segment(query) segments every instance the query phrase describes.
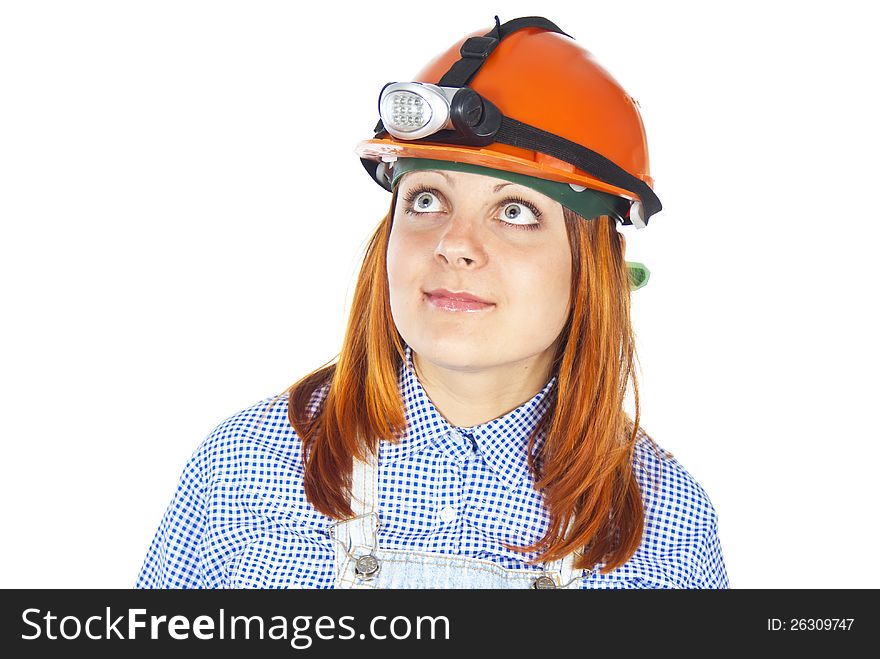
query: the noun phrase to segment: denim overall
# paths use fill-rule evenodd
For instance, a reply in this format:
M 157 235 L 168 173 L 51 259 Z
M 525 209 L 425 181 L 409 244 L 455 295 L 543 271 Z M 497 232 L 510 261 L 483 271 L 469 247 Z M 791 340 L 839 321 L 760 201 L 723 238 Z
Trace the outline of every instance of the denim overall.
M 367 589 L 432 589 L 453 588 L 476 589 L 534 588 L 541 589 L 566 588 L 580 588 L 583 577 L 589 576 L 592 571 L 573 568 L 574 553 L 540 568 L 524 569 L 509 569 L 491 561 L 456 555 L 408 550 L 383 549 L 378 546 L 379 515 L 378 510 L 378 469 L 375 456 L 368 452 L 368 462 L 354 460 L 353 466 L 351 506 L 355 515 L 350 519 L 334 523 L 330 528 L 331 536 L 335 541 L 336 588 Z

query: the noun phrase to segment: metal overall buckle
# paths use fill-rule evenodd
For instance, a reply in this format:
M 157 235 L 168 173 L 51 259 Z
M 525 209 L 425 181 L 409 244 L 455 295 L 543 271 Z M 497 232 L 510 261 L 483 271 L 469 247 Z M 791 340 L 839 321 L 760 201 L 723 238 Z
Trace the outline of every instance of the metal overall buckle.
M 370 549 L 370 553 L 356 557 L 351 551 L 351 546 L 342 546 L 342 550 L 349 559 L 354 562 L 354 571 L 359 580 L 369 580 L 375 578 L 379 573 L 381 565 L 374 553 L 377 550 L 375 545 Z M 374 519 L 375 525 L 373 532 L 374 541 L 376 541 L 378 532 L 381 525 L 381 521 L 377 512 L 372 511 L 367 513 L 343 520 L 338 520 L 327 527 L 327 532 L 330 538 L 343 545 L 343 541 L 336 536 L 336 527 L 341 524 L 353 522 L 362 518 L 370 517 Z

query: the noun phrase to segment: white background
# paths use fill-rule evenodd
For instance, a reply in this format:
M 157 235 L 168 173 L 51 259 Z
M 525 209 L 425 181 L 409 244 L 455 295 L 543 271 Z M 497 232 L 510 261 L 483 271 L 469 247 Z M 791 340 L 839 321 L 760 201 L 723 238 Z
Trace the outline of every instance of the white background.
M 392 12 L 393 3 L 195 2 L 0 2 L 0 218 L 2 447 L 0 577 L 1 587 L 131 587 L 187 457 L 222 419 L 282 389 L 338 353 L 360 254 L 391 198 L 366 176 L 352 149 L 377 122 L 376 99 L 382 83 L 409 79 L 429 59 L 466 34 L 501 20 L 536 14 L 550 18 L 587 48 L 639 102 L 650 145 L 651 167 L 664 208 L 642 232 L 627 227 L 628 258 L 649 264 L 652 281 L 632 297 L 641 371 L 642 426 L 702 483 L 716 508 L 732 588 L 880 587 L 876 565 L 878 432 L 873 421 L 878 363 L 876 298 L 878 106 L 874 24 L 860 2 L 680 2 L 586 1 L 405 3 L 405 13 Z

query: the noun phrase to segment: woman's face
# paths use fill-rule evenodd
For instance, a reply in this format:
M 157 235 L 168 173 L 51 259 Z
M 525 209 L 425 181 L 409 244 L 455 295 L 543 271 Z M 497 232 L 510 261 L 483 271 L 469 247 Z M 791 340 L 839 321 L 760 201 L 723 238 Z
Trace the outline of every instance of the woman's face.
M 556 341 L 568 317 L 570 302 L 571 254 L 561 205 L 531 188 L 492 177 L 455 171 L 426 170 L 404 173 L 399 185 L 387 258 L 391 311 L 398 331 L 416 354 L 440 367 L 464 371 L 477 371 L 534 359 L 552 358 Z M 465 293 L 484 300 L 489 304 L 469 304 L 431 293 L 443 289 L 452 293 Z

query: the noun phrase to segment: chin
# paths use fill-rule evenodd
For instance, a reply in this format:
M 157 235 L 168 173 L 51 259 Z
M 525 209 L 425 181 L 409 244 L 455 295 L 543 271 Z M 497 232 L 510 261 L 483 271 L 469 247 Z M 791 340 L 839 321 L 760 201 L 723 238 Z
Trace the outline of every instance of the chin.
M 423 341 L 416 341 L 409 344 L 421 360 L 425 360 L 444 368 L 458 370 L 471 370 L 491 365 L 493 352 L 484 342 L 471 340 L 466 337 L 456 338 L 447 333 L 440 337 L 433 337 L 429 336 Z

